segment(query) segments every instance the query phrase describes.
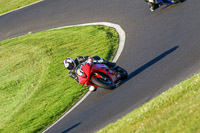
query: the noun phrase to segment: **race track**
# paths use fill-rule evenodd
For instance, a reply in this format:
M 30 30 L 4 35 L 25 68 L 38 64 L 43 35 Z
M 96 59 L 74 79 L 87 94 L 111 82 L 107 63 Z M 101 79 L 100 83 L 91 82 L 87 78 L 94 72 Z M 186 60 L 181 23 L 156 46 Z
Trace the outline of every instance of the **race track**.
M 128 70 L 129 76 L 127 81 L 115 90 L 111 91 L 100 89 L 90 95 L 73 111 L 54 126 L 45 133 L 64 133 L 69 132 L 80 133 L 92 133 L 102 128 L 111 122 L 115 121 L 166 90 L 180 82 L 190 77 L 195 73 L 199 72 L 200 68 L 200 13 L 199 9 L 200 5 L 200 0 L 188 0 L 183 3 L 178 4 L 167 7 L 163 6 L 154 12 L 150 12 L 146 3 L 142 0 L 56 0 L 45 0 L 39 3 L 5 15 L 0 16 L 0 40 L 11 38 L 27 34 L 29 32 L 36 32 L 63 26 L 72 25 L 95 22 L 110 22 L 120 25 L 126 33 L 126 37 L 125 46 L 122 53 L 117 62 L 117 64 Z

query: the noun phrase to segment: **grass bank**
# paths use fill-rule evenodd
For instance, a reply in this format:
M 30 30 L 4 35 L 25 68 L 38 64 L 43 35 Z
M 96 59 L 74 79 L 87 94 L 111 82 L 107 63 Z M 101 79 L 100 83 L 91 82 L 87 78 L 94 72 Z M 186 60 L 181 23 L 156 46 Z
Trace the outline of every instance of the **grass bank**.
M 97 133 L 156 133 L 164 133 L 162 132 L 171 133 L 200 133 L 200 74 L 198 74 L 187 80 L 172 88 L 166 92 L 156 98 L 145 104 L 143 106 L 128 114 L 124 117 L 116 122 L 109 125 Z
M 93 56 L 98 55 L 101 57 L 111 61 L 112 58 L 118 46 L 118 34 L 111 28 L 100 26 L 85 26 L 83 27 L 75 27 L 52 30 L 31 34 L 21 37 L 0 42 L 0 83 L 0 132 L 3 133 L 10 133 L 8 132 L 17 133 L 40 132 L 50 125 L 80 99 L 87 91 L 87 87 L 83 88 L 74 80 L 69 77 L 68 73 L 63 64 L 63 60 L 67 57 L 77 58 L 75 56 Z
M 41 0 L 0 0 L 0 15 L 16 9 L 26 6 L 35 2 L 39 1 Z

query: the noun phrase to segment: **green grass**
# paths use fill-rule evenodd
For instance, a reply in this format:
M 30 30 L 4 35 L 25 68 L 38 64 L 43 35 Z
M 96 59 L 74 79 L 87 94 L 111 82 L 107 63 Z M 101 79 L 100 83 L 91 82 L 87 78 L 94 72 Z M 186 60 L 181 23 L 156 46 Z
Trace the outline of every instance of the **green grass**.
M 149 102 L 145 104 L 141 107 L 130 113 L 116 122 L 109 125 L 97 133 L 165 133 L 200 133 L 200 74 L 198 74 L 183 82 L 164 93 Z
M 81 98 L 87 91 L 87 87 L 86 86 L 82 88 L 77 82 L 68 76 L 68 71 L 63 64 L 63 60 L 67 57 L 77 58 L 75 56 L 93 56 L 97 55 L 111 61 L 114 54 L 118 46 L 118 34 L 111 28 L 100 26 L 85 26 L 83 27 L 74 27 L 40 32 L 13 39 L 5 40 L 0 43 L 0 109 L 0 132 L 5 133 L 17 133 L 40 132 L 49 126 Z
M 39 1 L 41 0 L 0 0 L 0 15 L 16 9 L 27 5 L 31 4 L 35 2 Z

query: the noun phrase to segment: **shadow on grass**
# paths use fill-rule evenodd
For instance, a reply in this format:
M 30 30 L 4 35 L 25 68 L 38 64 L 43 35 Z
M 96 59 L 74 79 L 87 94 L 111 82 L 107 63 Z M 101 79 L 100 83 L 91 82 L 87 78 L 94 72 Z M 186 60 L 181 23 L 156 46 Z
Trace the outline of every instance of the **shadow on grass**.
M 123 84 L 129 80 L 142 72 L 146 69 L 153 65 L 164 58 L 168 55 L 175 51 L 180 46 L 176 46 L 166 51 L 155 58 L 142 66 L 129 74 L 127 79 L 123 82 L 120 84 Z
M 61 132 L 62 133 L 67 133 L 75 128 L 81 124 L 80 122 L 67 129 Z

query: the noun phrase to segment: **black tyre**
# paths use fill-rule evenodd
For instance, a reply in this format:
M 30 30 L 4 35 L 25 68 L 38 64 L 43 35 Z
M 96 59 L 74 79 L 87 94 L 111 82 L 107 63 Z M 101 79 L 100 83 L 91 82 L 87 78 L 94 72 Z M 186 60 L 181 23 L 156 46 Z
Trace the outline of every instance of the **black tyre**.
M 102 79 L 100 78 L 94 77 L 92 80 L 93 83 L 102 88 L 111 90 L 115 88 L 116 88 L 115 82 L 114 84 L 108 77 L 107 80 Z
M 183 3 L 185 0 L 179 0 L 179 2 Z
M 182 0 L 176 0 L 175 4 L 178 3 L 182 2 Z M 171 1 L 172 3 L 172 0 Z
M 119 71 L 122 76 L 122 78 L 120 79 L 124 80 L 128 78 L 128 74 L 126 70 L 120 67 L 116 68 L 116 70 L 118 73 Z

